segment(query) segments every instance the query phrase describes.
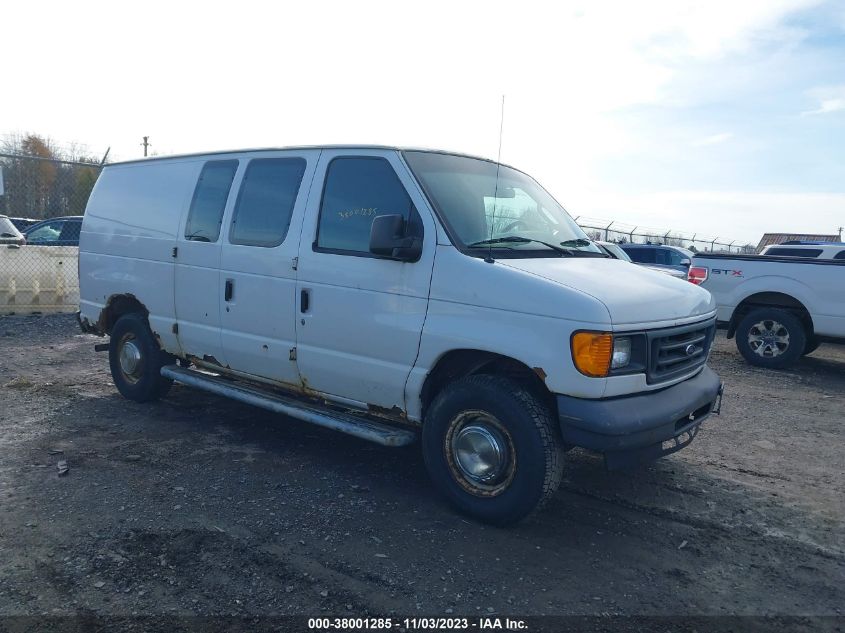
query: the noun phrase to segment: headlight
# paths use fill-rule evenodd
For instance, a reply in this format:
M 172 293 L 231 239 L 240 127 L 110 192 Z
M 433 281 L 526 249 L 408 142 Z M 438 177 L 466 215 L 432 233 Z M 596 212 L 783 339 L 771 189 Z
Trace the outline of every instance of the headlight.
M 620 337 L 613 340 L 613 348 L 611 364 L 611 369 L 618 369 L 627 366 L 631 360 L 631 339 L 627 337 Z
M 575 366 L 582 374 L 592 377 L 606 377 L 612 369 L 617 369 L 625 367 L 631 363 L 632 353 L 632 343 L 630 337 L 622 337 L 614 338 L 612 334 L 603 332 L 577 332 L 572 337 L 571 341 L 572 355 Z

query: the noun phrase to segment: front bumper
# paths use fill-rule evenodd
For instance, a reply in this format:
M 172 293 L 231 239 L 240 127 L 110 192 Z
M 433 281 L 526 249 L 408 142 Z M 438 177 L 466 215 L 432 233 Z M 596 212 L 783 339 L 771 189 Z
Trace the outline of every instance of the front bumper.
M 702 422 L 713 413 L 718 414 L 721 406 L 722 384 L 717 374 L 706 365 L 698 375 L 662 390 L 608 399 L 593 400 L 557 395 L 557 401 L 561 433 L 566 443 L 603 453 L 608 469 L 627 468 L 675 452 L 690 443 L 697 433 Z

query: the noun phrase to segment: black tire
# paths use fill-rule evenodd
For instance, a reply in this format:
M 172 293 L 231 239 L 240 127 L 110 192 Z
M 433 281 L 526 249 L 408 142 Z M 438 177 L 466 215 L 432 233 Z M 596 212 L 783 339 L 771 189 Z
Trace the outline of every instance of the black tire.
M 821 345 L 821 341 L 815 337 L 811 337 L 807 339 L 805 347 L 803 354 L 805 356 L 810 354 L 816 350 Z
M 501 377 L 489 375 L 471 375 L 455 381 L 436 396 L 427 413 L 422 430 L 422 448 L 427 469 L 434 484 L 454 506 L 464 513 L 480 520 L 499 525 L 511 524 L 521 520 L 540 508 L 555 492 L 561 480 L 563 467 L 563 444 L 556 424 L 549 409 L 541 400 L 517 383 Z M 489 453 L 502 467 L 480 473 L 490 477 L 484 483 L 475 478 L 462 466 L 482 454 L 475 451 L 461 451 L 459 447 L 478 446 L 475 442 L 480 436 L 485 443 L 492 436 L 492 441 L 481 446 L 502 446 L 504 451 Z M 473 465 L 489 463 L 480 458 Z
M 798 360 L 804 353 L 807 341 L 805 326 L 795 314 L 786 310 L 777 308 L 758 308 L 751 311 L 742 318 L 736 330 L 736 344 L 739 351 L 749 364 L 767 368 L 784 368 Z
M 172 380 L 162 377 L 160 371 L 163 366 L 173 362 L 172 357 L 161 350 L 149 327 L 145 317 L 137 313 L 129 313 L 120 317 L 111 332 L 109 351 L 110 368 L 114 383 L 118 390 L 125 398 L 139 402 L 151 401 L 165 396 L 172 386 Z M 137 355 L 129 354 L 132 358 L 121 363 L 121 352 L 129 352 L 126 348 L 131 343 L 133 352 L 137 351 Z

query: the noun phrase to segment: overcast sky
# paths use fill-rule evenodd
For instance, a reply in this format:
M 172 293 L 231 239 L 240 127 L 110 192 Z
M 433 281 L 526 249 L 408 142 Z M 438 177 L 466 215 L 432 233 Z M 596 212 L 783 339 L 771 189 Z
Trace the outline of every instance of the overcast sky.
M 158 154 L 245 147 L 332 143 L 381 143 L 445 148 L 496 158 L 501 96 L 506 95 L 502 160 L 535 175 L 574 215 L 756 242 L 764 231 L 832 232 L 845 223 L 845 4 L 840 0 L 710 0 L 706 2 L 460 2 L 249 2 L 30 2 L 14 0 L 3 4 L 0 134 L 34 132 L 50 136 L 62 146 L 77 141 L 99 155 L 110 145 L 113 159 L 130 159 L 142 155 L 141 137 L 146 134 Z

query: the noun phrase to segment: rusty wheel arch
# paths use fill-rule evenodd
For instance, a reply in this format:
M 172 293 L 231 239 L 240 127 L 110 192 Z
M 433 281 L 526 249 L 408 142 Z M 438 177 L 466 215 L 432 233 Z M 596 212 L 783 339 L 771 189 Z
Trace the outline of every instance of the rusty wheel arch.
M 449 351 L 439 359 L 426 378 L 421 391 L 422 417 L 424 421 L 429 406 L 440 391 L 453 381 L 468 375 L 479 374 L 497 375 L 509 378 L 521 384 L 548 405 L 552 411 L 556 411 L 556 400 L 545 384 L 546 372 L 541 366 L 532 368 L 522 362 L 507 356 L 485 351 L 469 349 Z
M 119 318 L 125 314 L 136 312 L 142 315 L 147 320 L 150 311 L 131 293 L 111 295 L 108 299 L 105 306 L 101 311 L 95 328 L 102 333 L 106 334 L 110 334 L 115 324 Z

